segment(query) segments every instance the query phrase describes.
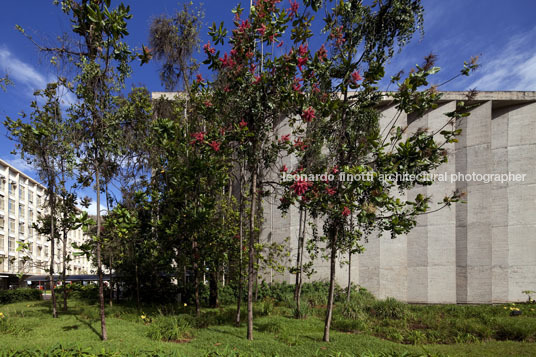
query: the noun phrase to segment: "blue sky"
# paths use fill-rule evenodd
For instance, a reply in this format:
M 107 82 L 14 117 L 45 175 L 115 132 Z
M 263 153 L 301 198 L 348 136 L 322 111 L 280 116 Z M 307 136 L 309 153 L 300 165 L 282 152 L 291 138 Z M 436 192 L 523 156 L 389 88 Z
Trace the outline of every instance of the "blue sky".
M 460 69 L 464 61 L 475 55 L 480 55 L 481 68 L 470 77 L 451 83 L 442 90 L 463 90 L 474 88 L 481 90 L 536 90 L 536 22 L 533 17 L 536 12 L 536 2 L 532 0 L 520 0 L 510 3 L 499 0 L 424 0 L 425 16 L 424 37 L 417 36 L 389 65 L 387 73 L 393 74 L 404 68 L 406 72 L 414 65 L 422 62 L 422 58 L 431 52 L 438 56 L 438 64 L 442 70 L 436 81 L 449 77 Z M 6 116 L 16 117 L 19 112 L 28 111 L 34 90 L 45 86 L 54 76 L 47 64 L 46 58 L 40 55 L 34 45 L 15 30 L 15 24 L 20 25 L 38 41 L 45 44 L 52 43 L 55 37 L 61 33 L 70 31 L 69 19 L 49 0 L 21 0 L 17 1 L 4 1 L 0 5 L 0 76 L 7 72 L 14 84 L 7 92 L 0 92 L 0 118 L 2 122 Z M 131 6 L 133 17 L 128 24 L 130 33 L 128 41 L 131 46 L 138 47 L 148 42 L 148 29 L 152 18 L 163 13 L 171 14 L 182 5 L 182 1 L 171 0 L 127 1 Z M 202 5 L 205 12 L 205 26 L 202 32 L 202 44 L 208 40 L 207 30 L 210 23 L 224 21 L 230 28 L 232 17 L 231 10 L 240 2 L 246 9 L 249 5 L 249 0 L 205 0 Z M 153 62 L 142 67 L 135 64 L 131 84 L 144 85 L 151 91 L 163 91 L 158 75 L 158 64 Z M 16 156 L 10 155 L 14 145 L 6 138 L 6 129 L 1 127 L 0 157 L 20 168 L 34 178 L 36 173 Z M 283 0 L 283 4 L 288 5 L 288 0 Z

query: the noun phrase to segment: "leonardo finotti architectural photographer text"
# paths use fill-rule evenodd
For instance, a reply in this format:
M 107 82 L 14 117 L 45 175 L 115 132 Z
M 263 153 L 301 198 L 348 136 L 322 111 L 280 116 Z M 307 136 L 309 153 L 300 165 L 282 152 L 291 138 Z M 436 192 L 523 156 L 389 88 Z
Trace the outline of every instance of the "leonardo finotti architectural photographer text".
M 292 174 L 284 173 L 280 176 L 282 181 L 295 181 L 299 180 L 310 181 L 335 181 L 335 180 L 347 182 L 362 181 L 374 181 L 376 178 L 383 182 L 399 182 L 401 181 L 412 182 L 416 181 L 421 182 L 429 181 L 442 182 L 477 182 L 488 183 L 495 182 L 503 184 L 507 182 L 524 182 L 527 174 L 511 173 L 513 172 L 503 173 L 463 173 L 459 172 L 455 173 L 436 173 L 410 174 L 406 173 L 384 174 L 376 174 L 372 172 L 357 174 L 350 174 L 343 172 L 336 174 Z

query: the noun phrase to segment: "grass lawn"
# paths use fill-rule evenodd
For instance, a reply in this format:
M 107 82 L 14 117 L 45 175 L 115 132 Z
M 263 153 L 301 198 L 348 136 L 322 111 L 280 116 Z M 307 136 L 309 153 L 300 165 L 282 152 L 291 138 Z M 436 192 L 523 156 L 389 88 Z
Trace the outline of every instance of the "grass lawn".
M 529 313 L 525 316 L 511 317 L 503 306 L 408 306 L 412 314 L 406 325 L 396 318 L 370 320 L 368 325 L 353 332 L 343 332 L 352 330 L 351 323 L 341 323 L 348 314 L 337 311 L 331 343 L 321 342 L 323 328 L 322 309 L 312 309 L 308 318 L 299 320 L 293 318 L 291 308 L 276 306 L 267 310 L 260 302 L 256 307 L 258 316 L 255 320 L 255 339 L 252 343 L 245 339 L 245 326 L 237 327 L 232 326 L 233 308 L 203 309 L 203 318 L 196 320 L 185 314 L 191 312 L 190 307 L 173 307 L 174 311 L 168 306 L 166 311 L 146 307 L 144 313 L 145 321 L 132 307 L 116 306 L 107 310 L 108 341 L 101 342 L 97 306 L 78 300 L 71 300 L 69 312 L 61 313 L 56 321 L 50 317 L 50 301 L 23 302 L 0 306 L 0 311 L 5 316 L 0 323 L 0 356 L 40 356 L 54 350 L 50 355 L 58 356 L 98 354 L 104 351 L 118 355 L 177 356 L 389 356 L 437 355 L 442 356 L 468 355 L 475 356 L 536 356 L 536 346 L 532 335 L 536 320 L 536 314 Z M 390 332 L 413 326 L 410 335 L 417 331 L 425 337 L 433 331 L 441 333 L 442 323 L 456 317 L 455 328 L 462 330 L 469 325 L 476 331 L 483 329 L 472 320 L 485 319 L 483 315 L 496 319 L 486 324 L 496 324 L 510 326 L 512 338 L 516 338 L 516 330 L 525 341 L 496 341 L 497 331 L 491 338 L 453 343 L 441 343 L 423 344 L 417 338 L 413 344 L 392 342 Z M 179 332 L 184 337 L 175 342 L 164 342 L 154 338 L 158 325 L 165 330 L 169 319 L 177 316 L 186 324 Z M 59 345 L 64 349 L 75 350 L 79 352 L 61 352 Z M 510 325 L 503 323 L 502 319 L 511 321 Z M 377 306 L 374 314 L 379 314 Z

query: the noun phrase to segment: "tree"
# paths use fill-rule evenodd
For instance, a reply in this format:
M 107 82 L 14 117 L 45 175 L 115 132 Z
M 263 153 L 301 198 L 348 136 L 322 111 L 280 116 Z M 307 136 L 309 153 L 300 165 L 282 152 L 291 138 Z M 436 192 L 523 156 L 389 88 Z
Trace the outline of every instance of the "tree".
M 120 139 L 123 127 L 136 119 L 142 120 L 145 118 L 131 118 L 125 123 L 119 100 L 119 93 L 123 89 L 125 80 L 130 73 L 130 63 L 137 58 L 141 59 L 142 64 L 150 60 L 150 55 L 144 46 L 140 54 L 133 53 L 123 40 L 128 34 L 126 21 L 131 18 L 129 6 L 120 4 L 114 9 L 110 10 L 110 0 L 101 1 L 95 0 L 83 0 L 79 3 L 73 0 L 61 1 L 62 10 L 67 14 L 72 16 L 72 31 L 80 37 L 78 50 L 64 48 L 47 50 L 67 56 L 74 61 L 77 71 L 74 81 L 74 91 L 79 101 L 70 108 L 71 124 L 77 131 L 76 142 L 78 146 L 77 153 L 79 160 L 78 173 L 85 176 L 80 181 L 87 184 L 91 176 L 95 185 L 97 211 L 96 250 L 97 271 L 99 279 L 99 291 L 101 330 L 102 341 L 107 339 L 104 304 L 101 247 L 101 198 L 103 175 L 114 176 L 115 172 L 110 169 L 110 163 L 122 156 L 124 146 Z
M 52 309 L 53 318 L 57 318 L 56 298 L 54 290 L 54 267 L 55 245 L 57 237 L 57 187 L 58 181 L 57 172 L 60 162 L 65 159 L 70 148 L 67 134 L 69 130 L 68 126 L 62 117 L 58 92 L 58 88 L 61 82 L 48 83 L 46 90 L 34 92 L 37 96 L 45 99 L 45 104 L 41 107 L 35 99 L 31 105 L 34 111 L 29 116 L 29 123 L 24 123 L 27 116 L 23 113 L 22 117 L 15 120 L 8 118 L 4 123 L 9 132 L 9 138 L 16 141 L 16 148 L 22 157 L 35 167 L 40 177 L 47 187 L 46 194 L 49 211 L 47 223 L 44 228 L 49 234 L 51 254 L 50 253 L 49 278 L 51 287 Z
M 366 4 L 353 0 L 337 2 L 325 18 L 325 32 L 330 36 L 317 55 L 325 60 L 308 62 L 308 70 L 315 75 L 305 76 L 317 90 L 308 103 L 314 134 L 307 143 L 312 153 L 316 156 L 318 165 L 307 170 L 305 174 L 334 175 L 335 179 L 313 180 L 306 175 L 286 183 L 287 190 L 280 207 L 286 211 L 292 201 L 304 205 L 313 218 L 321 218 L 323 222 L 322 230 L 314 229 L 315 245 L 325 244 L 329 251 L 330 269 L 330 284 L 323 340 L 328 342 L 333 308 L 336 262 L 339 251 L 354 253 L 361 249 L 359 242 L 362 237 L 373 232 L 390 231 L 393 237 L 408 232 L 414 227 L 417 216 L 429 210 L 430 197 L 419 195 L 413 200 L 400 198 L 397 194 L 415 186 L 432 184 L 431 180 L 404 181 L 400 179 L 383 179 L 394 173 L 422 174 L 429 173 L 447 160 L 445 144 L 454 142 L 460 131 L 454 128 L 455 121 L 468 115 L 468 107 L 461 102 L 456 111 L 448 114 L 443 130 L 431 132 L 420 130 L 414 133 L 407 133 L 404 128 L 395 126 L 401 112 L 419 115 L 437 106 L 440 95 L 433 86 L 422 91 L 428 84 L 428 77 L 439 70 L 434 64 L 434 56 L 428 56 L 424 64 L 413 71 L 399 85 L 399 90 L 391 95 L 398 112 L 384 137 L 379 130 L 379 105 L 384 98 L 377 85 L 384 76 L 384 65 L 394 54 L 395 49 L 404 45 L 422 23 L 422 8 L 419 1 L 399 0 Z M 443 199 L 442 208 L 459 201 L 459 193 L 455 192 Z M 475 63 L 466 63 L 461 75 L 465 75 L 477 67 Z M 362 177 L 352 181 L 341 179 L 341 174 Z M 393 81 L 400 81 L 399 75 Z
M 300 85 L 295 76 L 296 70 L 302 66 L 302 58 L 296 50 L 279 56 L 264 51 L 264 46 L 275 48 L 276 43 L 282 43 L 279 39 L 292 21 L 296 21 L 296 28 L 301 28 L 311 19 L 307 17 L 294 18 L 296 13 L 276 6 L 277 1 L 268 1 L 260 0 L 252 7 L 248 19 L 241 19 L 243 10 L 239 5 L 235 10 L 234 28 L 229 40 L 231 51 L 222 55 L 209 42 L 203 46 L 207 58 L 205 63 L 219 74 L 213 87 L 214 103 L 220 117 L 225 118 L 228 127 L 241 134 L 235 136 L 235 158 L 240 160 L 238 167 L 244 167 L 249 193 L 240 192 L 241 199 L 245 202 L 246 196 L 249 203 L 248 212 L 248 296 L 247 300 L 248 318 L 247 339 L 253 339 L 253 292 L 256 279 L 256 248 L 259 223 L 256 219 L 259 208 L 259 197 L 268 194 L 267 187 L 269 179 L 268 174 L 282 154 L 299 148 L 299 144 L 292 145 L 289 140 L 279 140 L 275 132 L 286 122 L 286 118 L 293 117 L 296 113 L 296 104 L 301 102 L 300 96 L 305 95 L 299 90 Z M 225 44 L 227 33 L 222 24 L 218 27 L 214 23 L 209 31 L 214 45 Z M 291 38 L 295 44 L 304 41 L 309 36 L 308 32 L 294 31 Z

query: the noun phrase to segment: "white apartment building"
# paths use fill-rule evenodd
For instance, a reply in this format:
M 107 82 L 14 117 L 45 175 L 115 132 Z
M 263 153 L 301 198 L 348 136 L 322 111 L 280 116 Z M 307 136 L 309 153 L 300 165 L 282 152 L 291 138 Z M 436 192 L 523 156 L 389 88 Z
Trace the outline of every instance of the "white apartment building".
M 16 168 L 0 159 L 0 289 L 7 288 L 18 275 L 41 275 L 46 274 L 44 269 L 49 267 L 51 254 L 49 241 L 46 236 L 39 235 L 33 227 L 39 216 L 45 213 L 45 187 Z M 67 265 L 67 275 L 90 274 L 92 265 L 85 256 L 73 256 L 72 243 L 82 243 L 85 239 L 82 228 L 68 233 L 68 249 L 71 260 Z M 56 242 L 54 254 L 56 263 L 54 268 L 56 274 L 61 272 L 62 265 L 61 261 L 63 244 Z M 17 251 L 18 242 L 28 243 L 29 250 Z M 24 256 L 30 257 L 29 261 L 24 262 Z

